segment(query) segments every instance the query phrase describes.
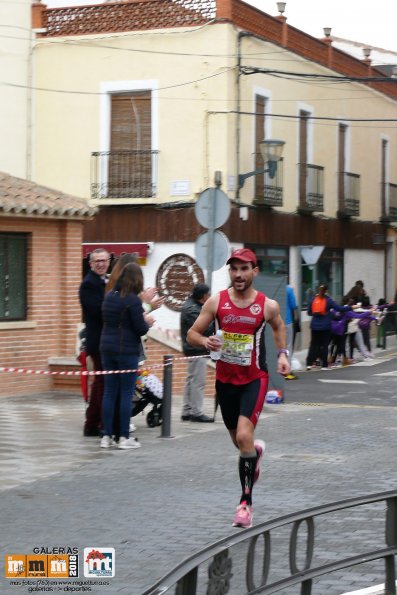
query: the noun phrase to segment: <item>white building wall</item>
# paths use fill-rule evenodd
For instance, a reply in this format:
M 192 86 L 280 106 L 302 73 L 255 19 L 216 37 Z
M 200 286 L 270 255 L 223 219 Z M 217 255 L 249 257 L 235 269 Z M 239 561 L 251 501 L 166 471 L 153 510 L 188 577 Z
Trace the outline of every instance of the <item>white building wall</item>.
M 27 169 L 29 145 L 30 123 L 30 100 L 29 81 L 31 33 L 30 23 L 31 7 L 29 2 L 0 2 L 0 26 L 1 30 L 0 43 L 0 70 L 2 83 L 0 97 L 0 171 L 24 178 L 29 177 Z
M 153 287 L 156 283 L 156 275 L 159 268 L 163 261 L 169 257 L 177 253 L 182 253 L 195 258 L 194 243 L 154 243 L 153 249 L 147 258 L 147 264 L 143 266 L 144 280 L 145 287 Z M 153 314 L 156 320 L 155 328 L 165 331 L 179 331 L 180 325 L 180 313 L 172 310 L 165 306 L 157 310 Z M 227 287 L 229 282 L 228 267 L 226 265 L 217 271 L 214 271 L 212 279 L 212 293 L 215 293 Z M 242 247 L 242 244 L 233 244 L 233 248 Z
M 370 298 L 371 304 L 376 304 L 380 298 L 384 298 L 384 261 L 385 255 L 383 251 L 360 250 L 345 250 L 344 255 L 344 279 L 345 293 L 347 293 L 357 280 L 362 280 L 366 291 Z

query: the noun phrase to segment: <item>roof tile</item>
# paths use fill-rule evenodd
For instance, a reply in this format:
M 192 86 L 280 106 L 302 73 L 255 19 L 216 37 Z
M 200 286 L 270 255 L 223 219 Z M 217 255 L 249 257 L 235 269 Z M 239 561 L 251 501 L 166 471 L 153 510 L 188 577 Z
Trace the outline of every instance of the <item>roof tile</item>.
M 91 217 L 97 212 L 97 208 L 91 207 L 86 199 L 63 193 L 57 190 L 39 185 L 33 182 L 0 172 L 0 214 L 5 213 L 9 214 L 12 213 L 18 216 L 44 216 L 60 218 L 80 218 Z

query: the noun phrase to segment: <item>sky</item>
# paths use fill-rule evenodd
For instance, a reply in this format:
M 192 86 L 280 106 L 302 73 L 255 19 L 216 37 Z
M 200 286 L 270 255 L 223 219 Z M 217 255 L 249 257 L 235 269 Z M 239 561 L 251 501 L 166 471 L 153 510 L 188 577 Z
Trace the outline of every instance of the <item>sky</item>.
M 285 15 L 289 24 L 310 34 L 315 37 L 323 38 L 323 27 L 332 27 L 331 35 L 396 52 L 396 64 L 397 62 L 397 37 L 396 33 L 397 13 L 397 0 L 344 0 L 289 0 L 286 4 Z M 279 15 L 276 0 L 249 0 L 249 3 L 273 16 Z M 60 6 L 68 6 L 101 3 L 96 0 L 42 0 L 50 8 Z

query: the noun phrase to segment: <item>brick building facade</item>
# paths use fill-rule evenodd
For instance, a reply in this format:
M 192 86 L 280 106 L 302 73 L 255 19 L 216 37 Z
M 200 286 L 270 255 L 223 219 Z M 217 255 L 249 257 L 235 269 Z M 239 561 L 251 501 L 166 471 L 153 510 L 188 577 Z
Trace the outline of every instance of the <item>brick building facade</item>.
M 81 282 L 81 250 L 83 223 L 96 211 L 87 205 L 85 200 L 61 193 L 6 174 L 0 174 L 0 245 L 1 259 L 0 268 L 1 282 L 0 305 L 0 367 L 5 368 L 33 369 L 38 374 L 32 374 L 3 371 L 0 386 L 0 396 L 32 393 L 52 389 L 52 377 L 47 374 L 49 359 L 73 354 L 75 350 L 77 324 L 82 320 L 76 287 Z M 20 308 L 13 307 L 16 302 L 21 304 Z

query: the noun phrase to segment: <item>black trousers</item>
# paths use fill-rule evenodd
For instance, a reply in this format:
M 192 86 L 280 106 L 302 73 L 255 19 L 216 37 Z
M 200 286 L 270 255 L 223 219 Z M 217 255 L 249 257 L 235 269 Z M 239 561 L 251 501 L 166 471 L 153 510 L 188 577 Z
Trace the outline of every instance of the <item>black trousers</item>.
M 323 367 L 328 367 L 328 348 L 331 336 L 331 329 L 327 330 L 311 330 L 311 340 L 308 353 L 306 364 L 309 366 L 313 365 L 315 361 L 319 358 Z

